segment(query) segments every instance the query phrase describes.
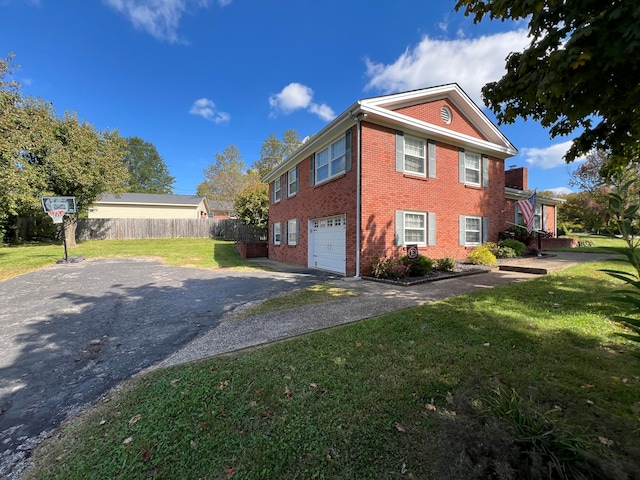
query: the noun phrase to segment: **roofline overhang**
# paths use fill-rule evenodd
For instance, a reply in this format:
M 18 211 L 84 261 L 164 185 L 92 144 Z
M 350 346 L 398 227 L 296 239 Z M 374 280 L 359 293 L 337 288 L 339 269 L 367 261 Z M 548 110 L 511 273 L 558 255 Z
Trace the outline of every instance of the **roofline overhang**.
M 501 159 L 505 159 L 517 155 L 518 151 L 515 147 L 486 116 L 464 92 L 457 84 L 449 84 L 438 87 L 428 88 L 430 100 L 439 95 L 443 98 L 452 93 L 464 104 L 463 110 L 468 110 L 483 121 L 482 127 L 487 128 L 499 139 L 502 144 L 480 139 L 426 122 L 414 118 L 383 107 L 380 105 L 401 104 L 424 97 L 425 89 L 365 99 L 357 101 L 296 150 L 293 154 L 281 162 L 262 178 L 263 183 L 269 183 L 279 177 L 316 151 L 319 146 L 324 146 L 327 137 L 331 137 L 335 132 L 347 125 L 355 124 L 357 119 L 383 125 L 390 128 L 403 129 L 409 128 L 417 133 L 423 134 L 431 139 L 448 143 L 455 146 L 473 148 Z
M 505 198 L 513 200 L 521 200 L 529 198 L 534 192 L 530 190 L 521 190 L 509 187 L 505 187 Z M 566 201 L 565 199 L 554 197 L 549 197 L 538 194 L 536 198 L 542 203 L 546 205 L 559 205 L 565 203 Z

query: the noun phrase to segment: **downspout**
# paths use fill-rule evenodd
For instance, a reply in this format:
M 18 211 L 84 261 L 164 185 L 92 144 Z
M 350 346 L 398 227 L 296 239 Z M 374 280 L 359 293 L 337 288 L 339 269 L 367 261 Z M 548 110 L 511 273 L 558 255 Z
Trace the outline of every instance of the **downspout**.
M 354 279 L 360 279 L 361 247 L 361 114 L 357 114 L 356 117 L 357 136 L 356 173 L 357 182 L 356 193 L 356 270 Z

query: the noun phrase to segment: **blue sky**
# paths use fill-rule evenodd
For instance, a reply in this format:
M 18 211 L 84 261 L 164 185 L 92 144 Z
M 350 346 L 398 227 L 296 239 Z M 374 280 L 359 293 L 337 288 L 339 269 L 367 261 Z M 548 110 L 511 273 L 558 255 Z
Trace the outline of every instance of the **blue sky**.
M 526 24 L 484 21 L 475 26 L 471 19 L 453 11 L 454 0 L 393 0 L 322 0 L 0 0 L 0 58 L 13 51 L 19 68 L 15 75 L 25 94 L 51 101 L 59 115 L 71 110 L 100 130 L 115 129 L 124 137 L 136 136 L 154 144 L 175 178 L 174 193 L 193 194 L 204 177 L 203 172 L 227 146 L 235 143 L 248 167 L 259 158 L 261 145 L 271 132 L 280 137 L 286 129 L 297 129 L 301 138 L 313 134 L 357 100 L 388 93 L 456 82 L 484 109 L 479 91 L 485 83 L 499 79 L 504 71 L 504 60 L 509 52 L 523 49 L 526 44 Z M 530 187 L 541 190 L 568 187 L 569 169 L 562 159 L 569 146 L 569 138 L 551 140 L 546 130 L 533 121 L 499 127 L 519 150 L 518 156 L 506 160 L 506 166 L 528 166 Z

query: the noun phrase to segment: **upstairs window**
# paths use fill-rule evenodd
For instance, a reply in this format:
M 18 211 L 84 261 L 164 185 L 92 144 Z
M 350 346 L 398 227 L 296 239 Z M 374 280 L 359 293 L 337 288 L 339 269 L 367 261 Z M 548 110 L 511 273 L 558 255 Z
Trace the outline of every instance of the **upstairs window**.
M 466 151 L 463 149 L 459 149 L 459 182 L 467 185 L 479 187 L 489 187 L 489 160 L 487 156 L 481 155 L 478 153 Z
M 407 172 L 424 176 L 426 171 L 426 155 L 425 157 L 426 144 L 425 140 L 405 135 L 404 138 L 404 171 Z
M 279 202 L 282 198 L 282 191 L 281 178 L 279 178 L 274 181 L 273 194 L 273 203 L 275 203 Z
M 341 137 L 341 138 L 316 154 L 315 167 L 315 177 L 316 183 L 319 183 L 333 177 L 345 172 L 345 162 L 346 156 L 345 141 L 345 137 Z
M 288 196 L 292 196 L 298 192 L 298 167 L 296 166 L 295 168 L 289 171 L 287 176 L 288 180 Z

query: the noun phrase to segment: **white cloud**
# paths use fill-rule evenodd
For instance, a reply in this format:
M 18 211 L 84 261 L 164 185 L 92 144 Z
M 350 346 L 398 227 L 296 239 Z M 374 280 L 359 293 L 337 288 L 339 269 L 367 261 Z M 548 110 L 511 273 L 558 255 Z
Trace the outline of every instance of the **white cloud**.
M 554 193 L 553 194 L 558 196 L 568 194 L 573 192 L 572 190 L 566 187 L 556 187 L 558 188 L 553 188 L 548 190 Z
M 269 103 L 272 109 L 271 116 L 275 116 L 279 113 L 287 115 L 296 110 L 305 109 L 311 113 L 318 115 L 323 121 L 332 121 L 335 117 L 335 113 L 327 104 L 317 104 L 312 101 L 314 93 L 310 87 L 294 82 L 284 87 L 280 93 L 269 96 Z
M 191 4 L 198 8 L 208 8 L 209 0 L 166 0 L 102 0 L 108 5 L 122 14 L 138 29 L 148 33 L 158 40 L 174 43 L 185 43 L 179 37 L 177 32 L 181 17 Z M 220 4 L 228 4 L 232 0 L 219 0 Z
M 206 98 L 202 98 L 195 101 L 189 112 L 191 114 L 200 116 L 217 124 L 229 122 L 230 121 L 230 117 L 229 113 L 217 111 L 214 102 Z
M 521 154 L 527 164 L 544 169 L 551 169 L 567 164 L 563 158 L 571 146 L 572 141 L 567 141 L 544 148 L 521 148 Z M 575 161 L 581 161 L 584 159 L 580 158 Z
M 525 29 L 472 38 L 460 38 L 453 40 L 438 40 L 425 36 L 416 46 L 406 49 L 396 60 L 389 64 L 380 63 L 367 58 L 366 64 L 369 81 L 364 89 L 374 89 L 387 93 L 409 90 L 457 82 L 478 105 L 482 105 L 481 89 L 486 83 L 500 79 L 504 75 L 506 58 L 511 52 L 522 51 L 529 43 Z

